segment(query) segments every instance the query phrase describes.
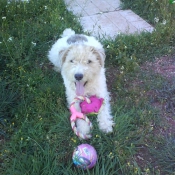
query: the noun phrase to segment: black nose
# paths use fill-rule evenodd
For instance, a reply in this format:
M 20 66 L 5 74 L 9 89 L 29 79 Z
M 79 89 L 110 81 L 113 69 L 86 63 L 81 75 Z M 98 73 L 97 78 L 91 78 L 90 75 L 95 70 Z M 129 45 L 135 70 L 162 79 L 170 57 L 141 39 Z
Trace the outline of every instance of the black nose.
M 74 75 L 75 79 L 79 81 L 83 78 L 83 74 L 80 74 L 78 73 Z

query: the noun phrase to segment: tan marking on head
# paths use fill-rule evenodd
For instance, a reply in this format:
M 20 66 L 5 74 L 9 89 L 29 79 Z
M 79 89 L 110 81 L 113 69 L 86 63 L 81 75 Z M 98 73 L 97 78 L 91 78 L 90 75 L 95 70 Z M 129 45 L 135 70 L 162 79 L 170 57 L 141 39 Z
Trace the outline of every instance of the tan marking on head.
M 71 47 L 70 47 L 67 49 L 62 50 L 59 52 L 59 56 L 61 61 L 61 67 L 65 61 L 69 51 L 71 50 Z
M 102 67 L 104 67 L 104 63 L 106 55 L 105 57 L 105 55 L 104 50 L 100 49 L 102 50 L 99 50 L 93 47 L 91 47 L 91 51 L 95 54 L 97 59 Z

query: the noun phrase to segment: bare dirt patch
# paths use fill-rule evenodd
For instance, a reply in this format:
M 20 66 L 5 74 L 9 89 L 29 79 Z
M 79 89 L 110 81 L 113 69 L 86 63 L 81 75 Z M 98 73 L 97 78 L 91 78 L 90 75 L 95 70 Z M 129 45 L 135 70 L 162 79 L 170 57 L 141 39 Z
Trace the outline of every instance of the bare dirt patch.
M 160 114 L 161 126 L 156 126 L 153 131 L 153 136 L 154 134 L 156 138 L 157 137 L 159 136 L 165 138 L 169 135 L 174 135 L 175 131 L 175 55 L 170 55 L 172 56 L 164 56 L 160 58 L 156 58 L 154 62 L 148 62 L 141 67 L 142 69 L 143 70 L 148 72 L 149 71 L 153 72 L 156 74 L 165 78 L 165 83 L 166 84 L 162 85 L 162 89 L 149 91 L 147 95 L 152 97 L 153 102 L 152 103 L 153 107 L 154 107 L 160 111 Z M 148 153 L 146 148 L 147 153 L 146 160 L 141 160 L 137 158 L 139 154 L 139 156 L 143 156 L 145 152 L 145 149 L 141 150 L 140 150 L 136 156 L 136 160 L 138 164 L 142 167 L 143 167 L 144 162 L 150 161 L 153 160 L 152 165 L 155 169 L 159 169 L 160 170 L 159 174 L 164 174 L 164 173 L 161 169 L 161 168 L 156 162 L 156 157 L 155 157 Z
M 162 86 L 162 89 L 156 90 L 154 90 L 147 92 L 147 95 L 152 97 L 153 98 L 153 102 L 152 104 L 155 108 L 159 109 L 162 116 L 167 122 L 170 128 L 167 128 L 167 131 L 170 132 L 172 131 L 173 133 L 175 130 L 175 54 L 173 55 L 167 56 L 163 56 L 159 58 L 156 58 L 154 62 L 147 62 L 140 68 L 144 71 L 151 71 L 165 78 L 165 82 Z
M 175 132 L 175 55 L 168 56 L 164 56 L 157 58 L 152 62 L 147 62 L 140 66 L 141 72 L 147 74 L 151 76 L 157 75 L 163 77 L 165 80 L 165 84 L 159 89 L 154 89 L 149 91 L 145 94 L 147 97 L 152 99 L 150 105 L 159 110 L 160 117 L 161 123 L 160 125 L 155 124 L 154 126 L 153 133 L 152 133 L 154 137 L 165 137 L 168 135 L 173 135 Z M 159 164 L 156 157 L 152 155 L 149 149 L 146 145 L 141 145 L 137 153 L 133 158 L 137 163 L 140 168 L 144 171 L 145 168 L 148 168 L 148 165 L 151 165 L 153 169 L 163 175 L 164 173 Z M 113 103 L 117 98 L 118 94 L 116 94 L 116 82 L 121 77 L 119 68 L 110 65 L 106 71 L 107 80 L 108 88 L 111 93 L 112 101 Z M 132 91 L 134 87 L 135 88 L 141 90 L 145 82 L 137 76 L 131 80 L 125 82 L 124 84 L 128 84 L 125 87 Z M 126 80 L 122 79 L 124 80 L 119 80 L 124 82 Z M 154 77 L 153 80 L 154 82 Z
M 144 67 L 150 70 L 153 70 L 154 72 L 159 74 L 163 76 L 169 80 L 172 81 L 172 80 L 175 76 L 175 55 L 171 55 L 173 56 L 164 56 L 160 58 L 156 58 L 154 62 L 147 62 L 145 66 Z

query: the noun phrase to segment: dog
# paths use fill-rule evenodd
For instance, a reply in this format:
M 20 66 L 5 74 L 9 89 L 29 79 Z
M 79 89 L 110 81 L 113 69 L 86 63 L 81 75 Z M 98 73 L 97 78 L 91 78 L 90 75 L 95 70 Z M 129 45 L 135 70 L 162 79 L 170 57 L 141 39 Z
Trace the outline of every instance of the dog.
M 81 34 L 77 34 L 71 29 L 65 29 L 63 33 L 61 38 L 56 41 L 56 42 L 51 48 L 48 54 L 48 57 L 51 63 L 53 64 L 56 71 L 60 71 L 63 78 L 64 83 L 66 91 L 66 96 L 69 107 L 74 100 L 76 96 L 84 96 L 89 97 L 95 95 L 100 98 L 104 98 L 104 102 L 97 116 L 97 119 L 99 127 L 103 132 L 108 133 L 112 132 L 114 123 L 113 118 L 111 114 L 110 103 L 110 98 L 106 83 L 105 70 L 104 66 L 105 60 L 105 52 L 103 47 L 101 43 L 94 38 L 94 37 Z M 90 128 L 86 122 L 79 118 L 76 122 L 77 130 L 82 133 L 86 134 L 90 133 Z M 79 111 L 81 111 L 78 103 L 75 108 Z

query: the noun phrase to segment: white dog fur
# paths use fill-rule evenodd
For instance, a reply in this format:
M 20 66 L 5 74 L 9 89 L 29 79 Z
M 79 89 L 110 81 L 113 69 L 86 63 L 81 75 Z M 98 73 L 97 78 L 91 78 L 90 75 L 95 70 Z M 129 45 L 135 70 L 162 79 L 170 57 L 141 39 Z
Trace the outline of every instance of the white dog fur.
M 55 71 L 60 71 L 63 78 L 66 90 L 66 95 L 69 106 L 73 102 L 74 98 L 78 95 L 83 95 L 89 97 L 95 94 L 97 97 L 104 98 L 104 103 L 101 108 L 97 118 L 98 123 L 101 130 L 107 133 L 112 131 L 112 127 L 114 123 L 111 114 L 109 99 L 109 93 L 107 89 L 104 64 L 105 58 L 105 53 L 103 47 L 94 37 L 83 35 L 76 34 L 73 30 L 69 29 L 65 29 L 62 35 L 62 38 L 58 39 L 49 52 L 48 57 L 55 67 Z M 86 134 L 90 133 L 90 128 L 84 120 L 78 119 L 76 123 L 78 129 L 81 133 Z M 80 111 L 79 105 L 76 105 L 76 109 Z

